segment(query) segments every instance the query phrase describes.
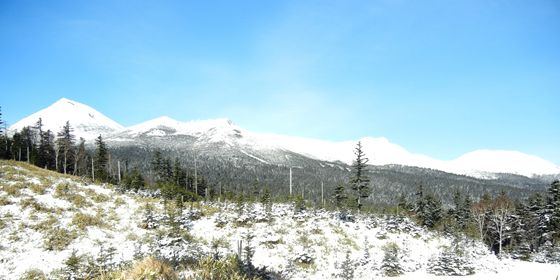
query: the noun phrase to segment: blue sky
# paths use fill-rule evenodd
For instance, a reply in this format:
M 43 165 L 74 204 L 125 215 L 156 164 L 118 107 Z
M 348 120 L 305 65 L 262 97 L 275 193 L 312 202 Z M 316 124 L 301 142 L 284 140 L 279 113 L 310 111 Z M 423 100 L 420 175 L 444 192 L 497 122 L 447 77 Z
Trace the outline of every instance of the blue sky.
M 334 140 L 357 139 L 364 136 L 383 136 L 411 151 L 442 159 L 451 159 L 474 149 L 509 149 L 537 155 L 560 165 L 560 2 L 500 0 L 436 1 L 380 0 L 364 1 L 16 1 L 0 0 L 0 85 L 1 103 L 5 120 L 12 123 L 64 97 L 90 105 L 123 125 L 131 125 L 163 115 L 182 120 L 228 117 L 242 127 L 255 131 Z

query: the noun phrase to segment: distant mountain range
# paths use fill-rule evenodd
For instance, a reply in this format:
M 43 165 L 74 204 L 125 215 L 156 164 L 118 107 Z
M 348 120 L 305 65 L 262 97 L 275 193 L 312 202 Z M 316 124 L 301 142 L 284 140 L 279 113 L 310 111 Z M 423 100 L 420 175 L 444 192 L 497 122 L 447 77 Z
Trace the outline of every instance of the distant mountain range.
M 118 147 L 140 145 L 164 148 L 171 148 L 177 150 L 192 149 L 192 153 L 200 157 L 204 153 L 220 153 L 233 154 L 261 164 L 284 165 L 293 165 L 292 158 L 300 157 L 327 163 L 341 163 L 347 165 L 351 164 L 354 157 L 353 150 L 357 141 L 361 141 L 370 164 L 378 166 L 391 165 L 412 166 L 440 170 L 445 172 L 485 179 L 497 179 L 500 173 L 507 173 L 531 177 L 535 176 L 560 174 L 560 167 L 539 157 L 515 151 L 481 150 L 470 152 L 450 161 L 439 160 L 423 155 L 411 153 L 404 148 L 384 138 L 367 137 L 351 141 L 335 142 L 273 134 L 252 132 L 239 127 L 230 120 L 224 119 L 182 122 L 164 116 L 129 127 L 124 127 L 87 105 L 63 97 L 53 104 L 17 122 L 8 129 L 18 130 L 26 126 L 33 126 L 41 117 L 45 129 L 49 129 L 56 133 L 68 120 L 74 129 L 74 134 L 87 140 L 91 140 L 101 134 L 112 145 Z

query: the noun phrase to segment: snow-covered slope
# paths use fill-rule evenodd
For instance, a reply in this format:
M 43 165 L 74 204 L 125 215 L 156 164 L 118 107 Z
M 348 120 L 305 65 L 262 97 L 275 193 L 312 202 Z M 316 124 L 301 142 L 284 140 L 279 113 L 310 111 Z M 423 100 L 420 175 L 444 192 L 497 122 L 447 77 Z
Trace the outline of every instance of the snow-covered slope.
M 498 279 L 554 279 L 559 275 L 558 264 L 527 262 L 505 258 L 501 260 L 491 253 L 483 243 L 460 235 L 456 236 L 430 231 L 413 223 L 409 218 L 386 215 L 359 214 L 350 219 L 338 212 L 319 209 L 297 210 L 293 204 L 271 204 L 269 209 L 260 203 L 203 202 L 199 203 L 186 203 L 181 207 L 158 198 L 151 198 L 132 193 L 123 193 L 110 185 L 97 185 L 80 178 L 60 174 L 22 163 L 0 160 L 0 170 L 4 175 L 0 179 L 0 279 L 75 279 L 118 268 L 123 264 L 149 256 L 155 256 L 171 263 L 195 263 L 208 257 L 219 258 L 235 254 L 239 240 L 254 249 L 253 264 L 281 277 L 272 279 L 341 279 L 345 271 L 351 271 L 354 279 L 458 279 L 458 276 L 434 276 L 439 275 L 466 275 L 459 278 L 469 280 Z M 196 265 L 180 265 L 175 268 L 181 274 L 195 279 Z M 399 267 L 403 275 L 397 277 L 387 277 L 390 267 Z M 536 254 L 531 257 L 542 262 L 541 254 Z M 70 264 L 69 259 L 74 251 L 76 259 Z M 388 252 L 393 252 L 394 259 L 387 258 Z
M 34 126 L 41 117 L 43 125 L 43 130 L 50 130 L 56 134 L 61 128 L 68 120 L 74 129 L 74 133 L 78 138 L 82 137 L 87 140 L 93 139 L 99 135 L 106 135 L 122 129 L 122 126 L 89 106 L 66 98 L 62 98 L 48 107 L 28 116 L 11 126 L 8 130 L 20 130 L 24 127 L 29 126 Z
M 162 116 L 139 124 L 128 127 L 121 131 L 118 135 L 125 137 L 136 137 L 141 135 L 154 136 L 180 135 L 203 136 L 211 132 L 224 133 L 229 134 L 234 127 L 232 120 L 224 119 L 204 120 L 184 122 L 178 121 L 166 116 Z

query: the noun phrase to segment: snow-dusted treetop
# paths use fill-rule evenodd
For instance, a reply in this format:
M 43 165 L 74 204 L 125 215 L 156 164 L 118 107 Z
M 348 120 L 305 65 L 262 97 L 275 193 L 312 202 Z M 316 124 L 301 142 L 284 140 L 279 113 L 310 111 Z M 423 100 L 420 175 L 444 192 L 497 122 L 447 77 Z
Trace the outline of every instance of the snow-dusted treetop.
M 41 110 L 17 122 L 8 129 L 13 130 L 20 130 L 24 127 L 29 126 L 34 126 L 41 117 L 43 125 L 43 130 L 51 130 L 55 135 L 68 120 L 74 130 L 74 134 L 78 137 L 82 137 L 86 139 L 92 139 L 100 135 L 106 135 L 122 129 L 124 127 L 87 105 L 71 100 L 62 98 L 48 107 Z

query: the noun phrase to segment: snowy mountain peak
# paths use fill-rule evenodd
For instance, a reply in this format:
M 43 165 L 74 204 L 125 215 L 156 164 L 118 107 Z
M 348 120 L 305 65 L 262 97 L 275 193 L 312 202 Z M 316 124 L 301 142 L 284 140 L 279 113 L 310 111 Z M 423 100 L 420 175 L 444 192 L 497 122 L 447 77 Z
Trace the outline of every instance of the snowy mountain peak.
M 122 126 L 89 106 L 66 98 L 62 98 L 50 106 L 28 116 L 14 124 L 9 128 L 11 131 L 20 130 L 24 127 L 29 126 L 34 126 L 41 117 L 43 125 L 43 130 L 50 130 L 54 133 L 58 132 L 64 124 L 68 121 L 74 130 L 74 134 L 78 137 L 82 137 L 85 139 L 92 139 L 100 135 L 106 135 L 122 129 Z
M 122 132 L 129 136 L 135 137 L 144 134 L 148 136 L 182 135 L 199 136 L 203 133 L 230 130 L 234 127 L 232 120 L 226 119 L 200 120 L 181 122 L 166 116 L 162 116 L 127 128 Z
M 535 156 L 522 153 L 517 151 L 495 150 L 477 150 L 463 155 L 449 163 L 456 168 L 460 168 L 464 170 L 497 173 L 508 173 L 522 175 L 530 177 L 537 174 L 560 174 L 560 167 L 551 162 Z

